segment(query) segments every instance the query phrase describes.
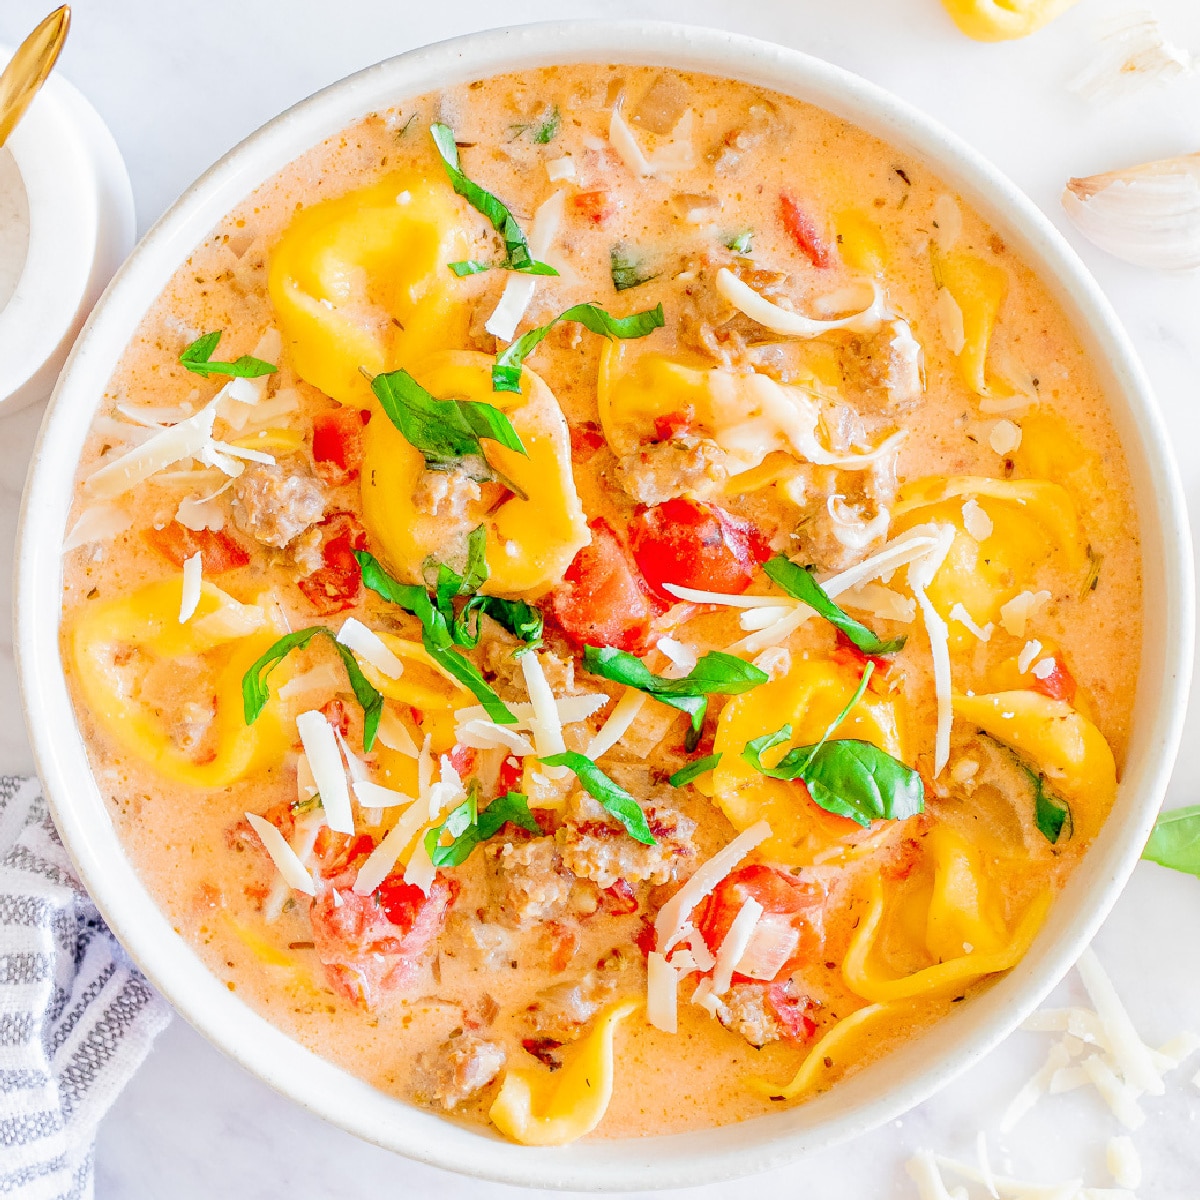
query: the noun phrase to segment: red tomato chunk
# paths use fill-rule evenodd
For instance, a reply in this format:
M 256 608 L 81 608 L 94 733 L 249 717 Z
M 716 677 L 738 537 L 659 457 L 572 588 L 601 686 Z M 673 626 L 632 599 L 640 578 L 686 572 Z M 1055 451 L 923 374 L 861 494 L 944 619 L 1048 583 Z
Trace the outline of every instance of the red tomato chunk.
M 781 219 L 786 231 L 801 251 L 815 267 L 823 269 L 829 267 L 832 261 L 830 250 L 812 217 L 805 211 L 793 197 L 785 193 L 780 196 Z
M 343 485 L 357 478 L 360 472 L 363 454 L 362 429 L 372 416 L 369 411 L 350 408 L 337 408 L 320 412 L 313 418 L 312 433 L 312 452 L 315 472 L 322 481 L 333 486 Z
M 159 529 L 150 526 L 143 534 L 149 545 L 174 565 L 181 568 L 185 560 L 197 553 L 201 554 L 203 574 L 209 576 L 247 566 L 250 560 L 249 552 L 235 539 L 223 531 L 205 529 L 194 531 L 174 521 Z
M 321 531 L 322 541 L 321 552 L 323 565 L 310 575 L 298 581 L 298 587 L 320 615 L 329 615 L 354 606 L 360 598 L 362 590 L 361 570 L 353 552 L 365 549 L 367 544 L 365 532 L 357 517 L 348 512 L 336 512 L 327 516 L 317 527 Z

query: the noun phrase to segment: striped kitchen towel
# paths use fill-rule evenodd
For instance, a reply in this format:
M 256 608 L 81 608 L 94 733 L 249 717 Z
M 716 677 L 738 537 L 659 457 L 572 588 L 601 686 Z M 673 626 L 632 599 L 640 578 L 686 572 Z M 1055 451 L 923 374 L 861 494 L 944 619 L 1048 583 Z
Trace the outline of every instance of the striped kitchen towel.
M 7 1200 L 73 1200 L 93 1195 L 93 1148 L 98 1123 L 168 1021 L 170 1010 L 124 953 L 79 882 L 50 817 L 37 781 L 0 776 L 0 1198 Z

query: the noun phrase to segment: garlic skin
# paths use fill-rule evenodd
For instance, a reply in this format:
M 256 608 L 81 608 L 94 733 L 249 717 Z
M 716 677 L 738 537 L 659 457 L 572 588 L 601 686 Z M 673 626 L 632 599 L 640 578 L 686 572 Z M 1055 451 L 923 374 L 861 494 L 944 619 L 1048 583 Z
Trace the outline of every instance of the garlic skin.
M 1068 84 L 1068 89 L 1090 101 L 1103 103 L 1115 100 L 1153 82 L 1165 82 L 1190 73 L 1196 65 L 1188 51 L 1167 41 L 1161 31 L 1158 19 L 1151 11 L 1137 10 L 1114 17 L 1100 27 L 1100 47 L 1095 59 Z
M 1165 270 L 1182 270 L 1200 267 L 1200 152 L 1085 178 L 1071 178 L 1061 200 L 1067 215 L 1086 238 L 1115 257 L 1140 266 Z

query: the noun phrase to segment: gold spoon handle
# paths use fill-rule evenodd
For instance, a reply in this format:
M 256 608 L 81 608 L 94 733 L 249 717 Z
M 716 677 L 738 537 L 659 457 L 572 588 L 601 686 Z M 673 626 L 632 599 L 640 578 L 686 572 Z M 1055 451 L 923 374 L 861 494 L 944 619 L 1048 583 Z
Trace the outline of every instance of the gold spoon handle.
M 3 146 L 57 61 L 69 29 L 71 15 L 69 6 L 63 5 L 43 20 L 18 48 L 0 77 L 0 146 Z

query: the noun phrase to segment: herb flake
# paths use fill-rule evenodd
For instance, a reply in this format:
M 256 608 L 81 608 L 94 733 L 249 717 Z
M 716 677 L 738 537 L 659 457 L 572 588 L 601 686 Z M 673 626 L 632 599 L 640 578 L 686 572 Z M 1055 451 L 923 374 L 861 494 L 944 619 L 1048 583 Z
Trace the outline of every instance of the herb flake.
M 481 811 L 478 806 L 478 780 L 472 780 L 467 799 L 454 809 L 440 825 L 427 831 L 423 842 L 434 867 L 454 867 L 462 865 L 479 845 L 499 833 L 505 824 L 511 823 L 535 835 L 541 835 L 541 830 L 529 809 L 527 796 L 522 793 L 510 792 L 493 800 Z M 446 844 L 441 843 L 445 834 L 452 839 Z
M 672 787 L 682 787 L 693 782 L 697 778 L 705 773 L 714 769 L 720 762 L 722 755 L 719 753 L 715 753 L 693 761 L 669 776 L 668 781 Z
M 627 244 L 619 243 L 610 249 L 610 273 L 614 288 L 619 292 L 639 286 L 655 278 L 655 274 L 647 271 L 644 260 L 638 252 Z
M 656 841 L 648 826 L 644 811 L 635 799 L 602 771 L 590 758 L 578 752 L 567 751 L 542 758 L 544 765 L 566 767 L 575 773 L 585 791 L 602 805 L 625 829 L 632 838 L 646 845 L 655 845 Z
M 1160 813 L 1141 858 L 1174 870 L 1200 877 L 1200 805 L 1191 805 Z
M 277 372 L 278 367 L 250 355 L 243 355 L 231 362 L 212 361 L 211 357 L 222 337 L 220 330 L 206 333 L 188 345 L 181 353 L 178 361 L 188 370 L 208 379 L 213 373 L 238 378 L 257 378 Z

